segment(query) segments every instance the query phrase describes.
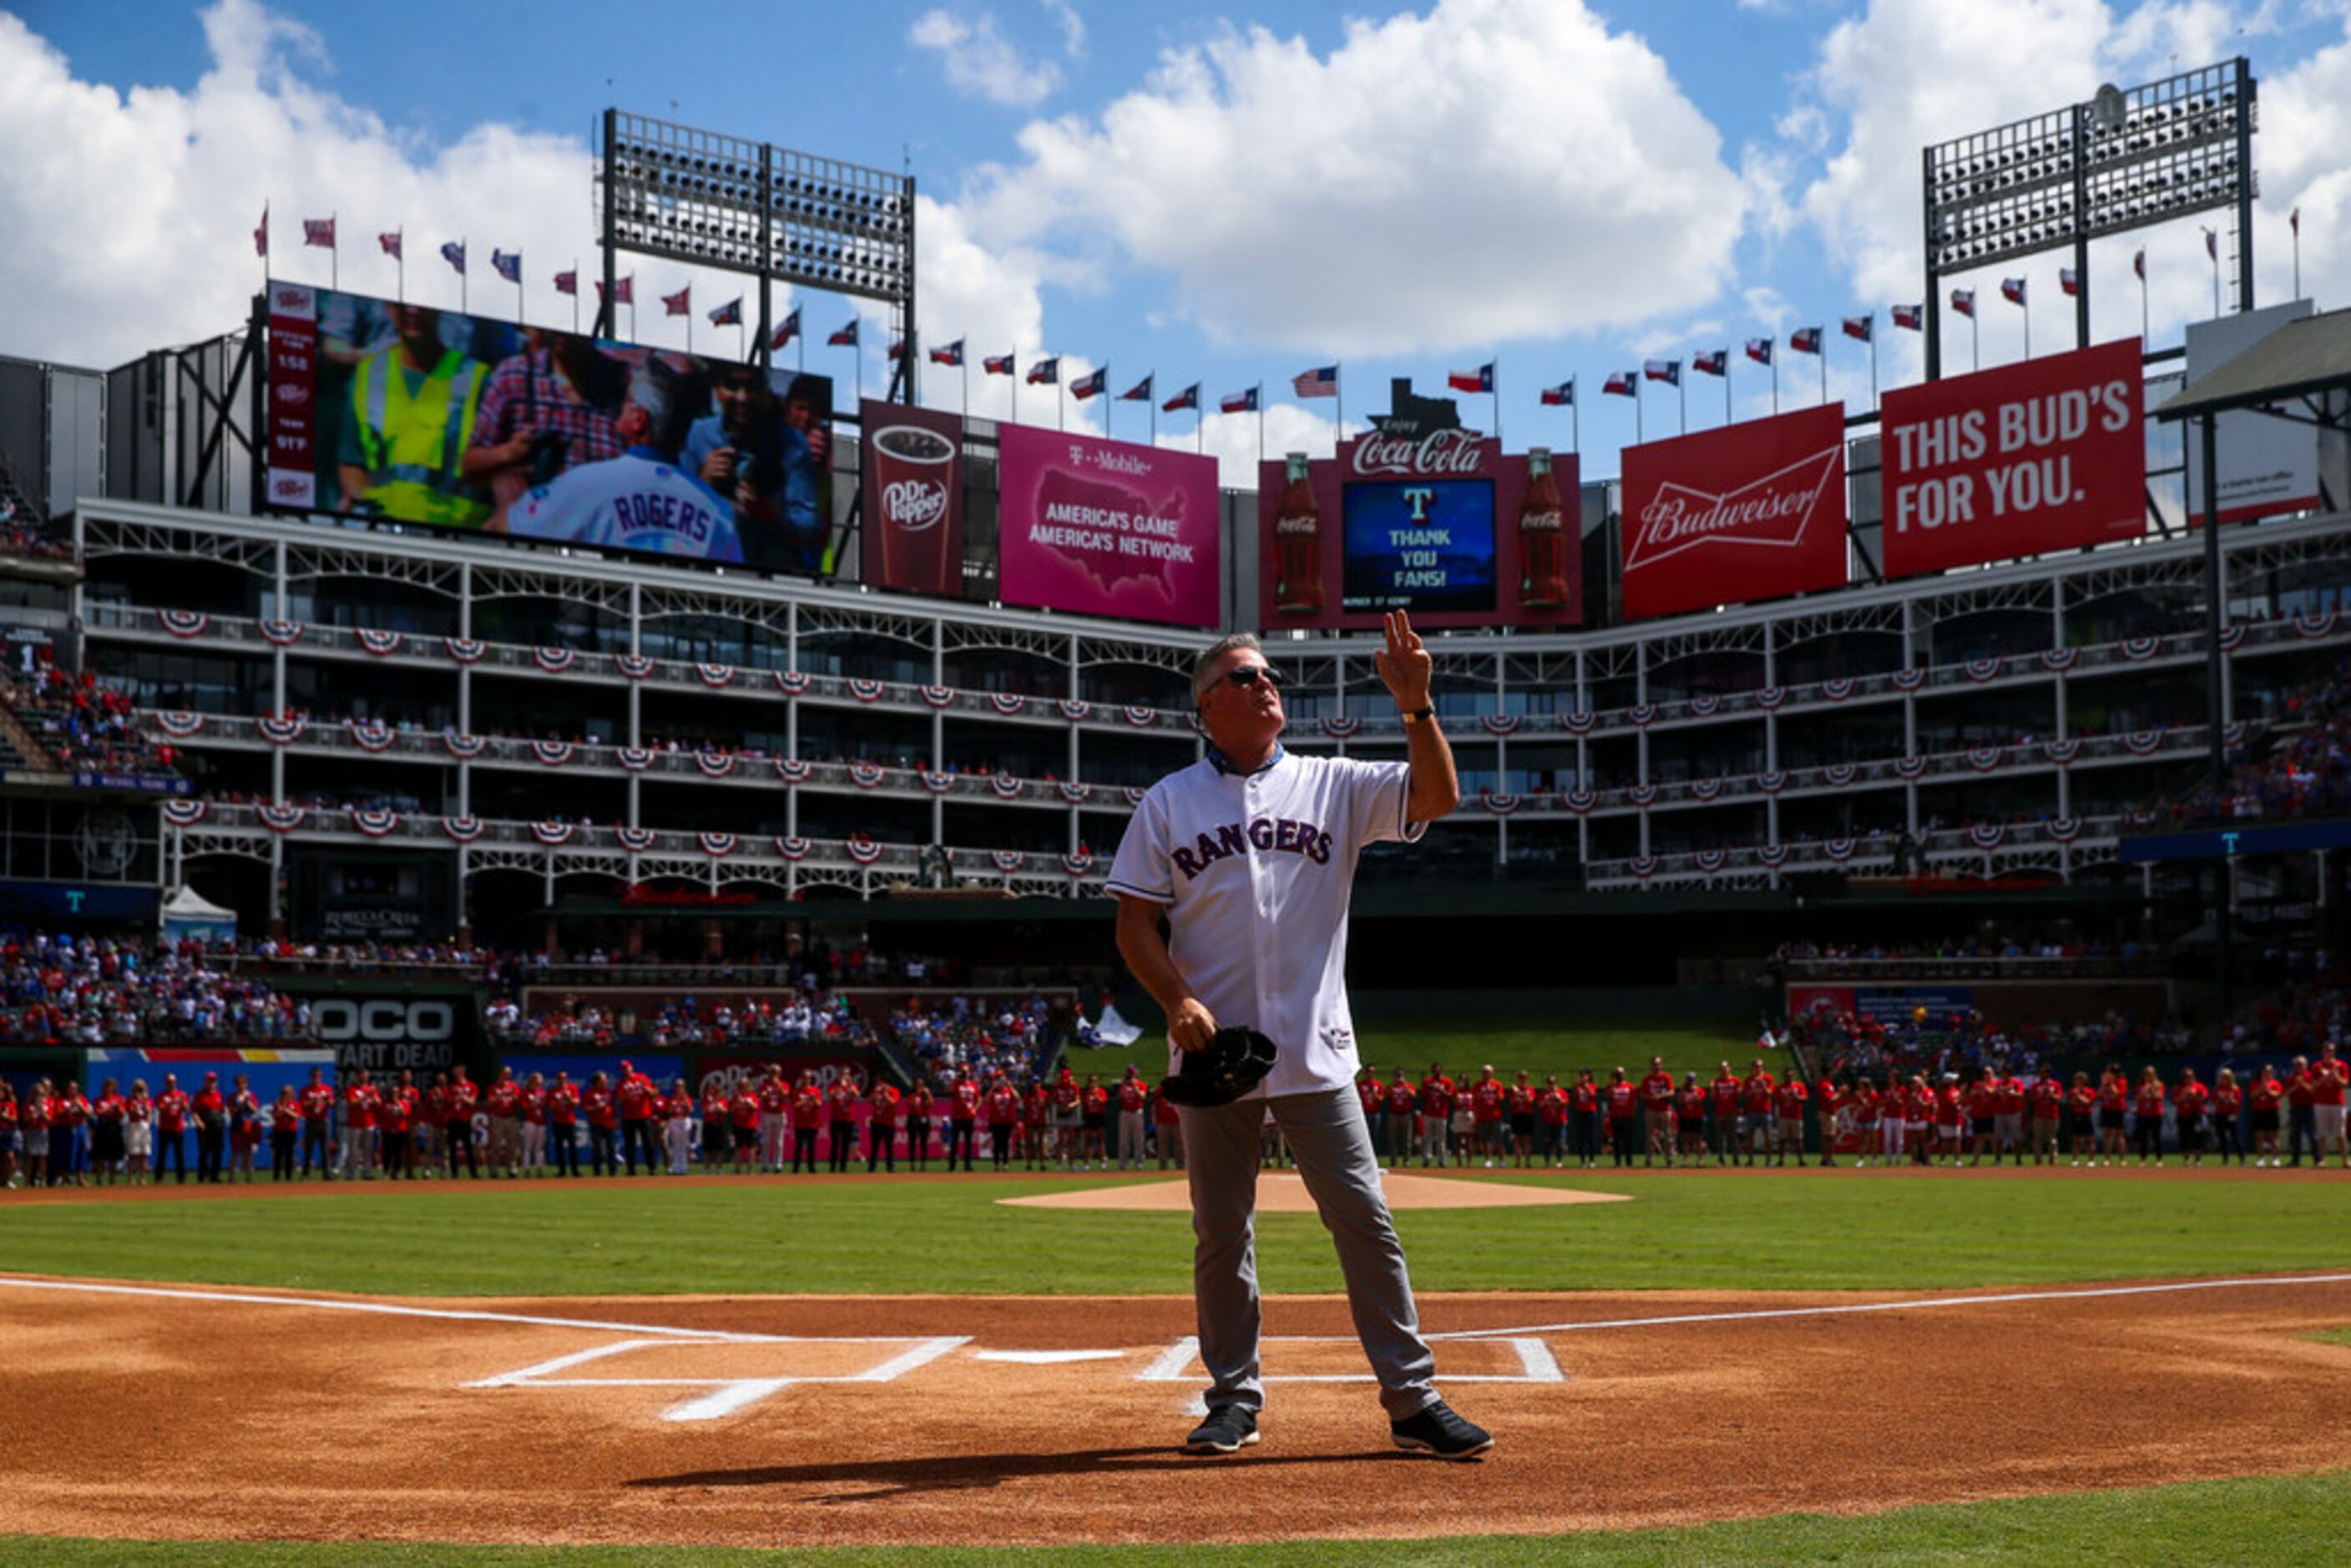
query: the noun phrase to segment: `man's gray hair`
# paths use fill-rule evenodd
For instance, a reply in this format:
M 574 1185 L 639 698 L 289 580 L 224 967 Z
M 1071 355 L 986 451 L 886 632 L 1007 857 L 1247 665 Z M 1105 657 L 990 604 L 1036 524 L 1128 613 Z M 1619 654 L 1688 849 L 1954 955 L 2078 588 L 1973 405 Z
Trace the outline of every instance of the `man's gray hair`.
M 1221 659 L 1230 653 L 1240 651 L 1263 652 L 1261 641 L 1255 633 L 1244 631 L 1227 634 L 1200 653 L 1195 662 L 1191 678 L 1192 695 L 1196 706 L 1200 702 L 1213 683 L 1211 673 Z

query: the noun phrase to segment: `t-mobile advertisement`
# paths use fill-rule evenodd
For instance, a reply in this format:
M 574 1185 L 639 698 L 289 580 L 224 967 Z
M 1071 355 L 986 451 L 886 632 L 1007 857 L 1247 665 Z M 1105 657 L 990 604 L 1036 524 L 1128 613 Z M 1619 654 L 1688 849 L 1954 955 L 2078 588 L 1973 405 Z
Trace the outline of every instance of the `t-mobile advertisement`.
M 963 551 L 963 435 L 961 417 L 909 405 L 867 400 L 861 404 L 862 504 L 862 580 L 872 586 L 938 596 L 960 597 Z
M 1623 610 L 1630 617 L 1657 615 L 1841 585 L 1846 580 L 1844 407 L 1836 403 L 1627 448 L 1623 456 Z
M 1071 612 L 1206 628 L 1219 622 L 1220 559 L 1217 464 L 1213 457 L 1008 423 L 999 430 L 1000 544 L 999 592 L 1004 602 L 1044 607 Z
M 2143 396 L 2139 340 L 2132 339 L 1887 392 L 1883 399 L 1883 548 L 1886 571 L 1896 577 L 2132 538 L 2145 530 Z

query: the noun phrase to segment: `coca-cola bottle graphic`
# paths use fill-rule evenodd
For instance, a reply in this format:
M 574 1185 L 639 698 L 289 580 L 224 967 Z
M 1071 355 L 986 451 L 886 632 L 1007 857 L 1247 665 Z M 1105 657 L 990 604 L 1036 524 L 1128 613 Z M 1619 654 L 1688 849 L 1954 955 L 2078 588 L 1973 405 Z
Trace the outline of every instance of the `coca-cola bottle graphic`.
M 1524 610 L 1552 610 L 1566 605 L 1570 593 L 1566 570 L 1569 536 L 1565 508 L 1552 470 L 1550 449 L 1536 446 L 1528 451 L 1528 477 L 1518 520 L 1518 538 L 1521 570 L 1519 601 Z
M 1276 560 L 1274 608 L 1279 614 L 1310 614 L 1321 612 L 1323 602 L 1320 517 L 1308 476 L 1308 458 L 1304 453 L 1290 453 L 1286 457 L 1286 480 L 1274 521 Z

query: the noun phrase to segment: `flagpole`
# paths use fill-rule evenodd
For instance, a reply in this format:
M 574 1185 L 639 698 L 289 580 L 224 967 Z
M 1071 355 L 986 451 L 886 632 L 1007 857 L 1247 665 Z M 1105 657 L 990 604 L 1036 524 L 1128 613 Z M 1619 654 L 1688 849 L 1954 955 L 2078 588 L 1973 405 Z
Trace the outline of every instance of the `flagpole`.
M 1491 372 L 1491 383 L 1490 390 L 1495 439 L 1499 450 L 1502 438 L 1502 426 L 1499 394 L 1499 354 L 1489 363 Z
M 851 346 L 852 353 L 854 382 L 858 400 L 861 405 L 862 402 L 862 342 L 853 341 Z M 862 331 L 858 336 L 862 340 Z
M 737 324 L 738 331 L 738 358 L 747 363 L 750 362 L 747 351 L 747 341 L 746 325 L 738 310 Z
M 1265 459 L 1264 422 L 1264 412 L 1262 392 L 1262 382 L 1256 385 L 1253 401 L 1257 414 L 1259 459 L 1261 466 Z
M 259 230 L 258 259 L 262 260 L 263 282 L 263 293 L 266 292 L 269 274 L 270 259 L 268 255 L 270 199 L 266 195 L 264 212 Z
M 1572 425 L 1572 450 L 1580 455 L 1580 388 L 1577 377 L 1572 376 L 1569 381 Z
M 574 287 L 572 291 L 574 320 L 573 335 L 577 336 L 580 331 L 579 311 L 580 308 L 579 301 L 580 298 L 578 287 L 579 274 L 579 263 L 576 256 L 572 271 Z
M 1343 403 L 1342 365 L 1334 361 L 1333 369 L 1334 426 L 1334 454 L 1338 444 L 1343 438 Z
M 2030 312 L 2028 293 L 2026 300 L 2022 303 L 2023 321 L 2023 338 L 2024 358 L 2028 362 L 2032 357 L 2030 344 Z
M 2290 215 L 2290 227 L 2292 237 L 2293 272 L 2294 296 L 2295 299 L 2301 298 L 2299 269 L 2299 210 L 2296 206 Z
M 1772 405 L 1775 417 L 1781 411 L 1780 392 L 1780 384 L 1778 373 L 1778 359 L 1776 342 L 1771 347 L 1771 369 L 1772 384 Z
M 525 323 L 524 275 L 523 253 L 517 252 L 516 256 L 517 322 L 518 329 Z
M 1686 379 L 1679 374 L 1677 370 L 1676 382 L 1677 396 L 1680 434 L 1687 434 L 1687 391 Z
M 469 314 L 469 277 L 467 268 L 461 267 L 460 270 L 461 285 L 461 314 Z M 467 242 L 465 236 L 461 235 L 459 249 L 460 256 L 467 255 Z
M 1057 405 L 1057 429 L 1066 433 L 1066 419 L 1068 404 L 1066 387 L 1059 372 L 1058 357 L 1056 357 L 1055 372 L 1053 382 Z
M 1873 314 L 1871 322 L 1872 333 L 1869 344 L 1871 401 L 1870 405 L 1874 412 L 1878 406 L 1877 357 L 1876 348 Z
M 1196 454 L 1205 454 L 1205 409 L 1196 396 L 1194 403 L 1194 411 L 1196 414 Z
M 1724 357 L 1723 378 L 1725 392 L 1725 427 L 1732 422 L 1732 389 L 1729 369 L 1729 361 L 1726 349 Z
M 396 284 L 396 298 L 404 305 L 404 226 L 399 233 L 399 248 L 395 256 L 397 276 Z
M 958 367 L 960 377 L 959 405 L 959 421 L 968 421 L 968 369 L 967 355 L 958 350 Z
M 1156 414 L 1158 408 L 1158 402 L 1155 395 L 1155 378 L 1146 378 L 1153 381 L 1146 401 L 1149 423 L 1148 444 L 1155 447 L 1156 442 Z
M 1023 376 L 1017 363 L 1017 349 L 1009 359 L 1010 368 L 1009 374 L 1011 395 L 1011 423 L 1018 424 L 1018 407 L 1019 387 Z
M 1636 419 L 1636 445 L 1645 443 L 1643 406 L 1645 400 L 1646 366 L 1640 373 L 1642 379 L 1635 382 L 1634 388 Z
M 335 291 L 340 292 L 340 241 L 339 211 L 330 211 L 330 286 Z

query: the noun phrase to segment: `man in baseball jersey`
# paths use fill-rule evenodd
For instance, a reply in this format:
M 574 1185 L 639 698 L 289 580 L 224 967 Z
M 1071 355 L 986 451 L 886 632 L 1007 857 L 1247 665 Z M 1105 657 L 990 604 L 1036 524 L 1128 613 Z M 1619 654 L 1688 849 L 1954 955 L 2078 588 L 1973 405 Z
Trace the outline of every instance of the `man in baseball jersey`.
M 679 465 L 682 446 L 707 402 L 708 387 L 692 362 L 675 355 L 650 354 L 633 377 L 617 429 L 627 448 L 620 457 L 573 466 L 549 485 L 534 488 L 507 511 L 507 528 L 513 535 L 730 563 L 744 561 L 732 504 Z
M 1491 1448 L 1491 1436 L 1453 1412 L 1434 1388 L 1434 1355 L 1421 1335 L 1405 1255 L 1389 1216 L 1374 1150 L 1353 1082 L 1359 1062 L 1343 980 L 1349 893 L 1359 853 L 1371 842 L 1413 841 L 1459 804 L 1459 780 L 1429 699 L 1433 660 L 1403 612 L 1392 612 L 1376 668 L 1403 716 L 1409 759 L 1403 763 L 1292 756 L 1278 743 L 1286 722 L 1278 676 L 1255 636 L 1238 632 L 1217 642 L 1196 662 L 1191 692 L 1210 754 L 1151 788 L 1127 827 L 1108 882 L 1120 901 L 1116 936 L 1122 958 L 1166 1011 L 1171 1055 L 1208 1047 L 1221 1026 L 1254 1027 L 1276 1043 L 1278 1059 L 1263 1081 L 1230 1104 L 1179 1108 L 1196 1235 L 1195 1283 L 1200 1359 L 1210 1375 L 1207 1418 L 1186 1439 L 1191 1453 L 1231 1453 L 1256 1442 L 1264 1394 L 1259 1358 L 1261 1314 L 1252 1237 L 1261 1124 L 1269 1114 L 1279 1126 L 1334 1241 L 1358 1334 L 1373 1367 L 1397 1448 L 1462 1460 Z

